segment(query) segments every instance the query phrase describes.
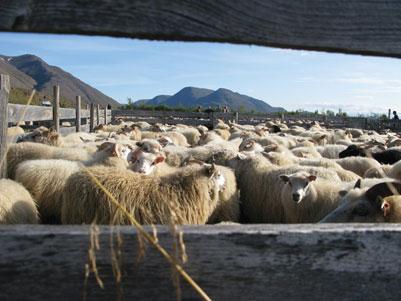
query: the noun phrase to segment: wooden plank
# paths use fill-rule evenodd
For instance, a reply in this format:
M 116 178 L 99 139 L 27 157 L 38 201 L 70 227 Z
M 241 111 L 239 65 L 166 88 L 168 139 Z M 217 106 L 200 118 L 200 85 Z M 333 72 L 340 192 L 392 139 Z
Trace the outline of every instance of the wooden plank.
M 343 300 L 399 300 L 401 296 L 400 284 L 401 280 L 401 226 L 387 224 L 335 224 L 331 225 L 256 225 L 183 227 L 184 239 L 189 260 L 184 268 L 213 300 L 337 300 L 339 296 Z M 89 226 L 0 226 L 0 300 L 48 300 L 50 295 L 52 300 L 81 300 L 84 293 L 84 267 L 88 260 Z M 137 264 L 138 245 L 136 232 L 128 227 L 119 227 L 122 240 L 121 253 L 122 291 L 125 300 L 176 300 L 175 290 L 172 284 L 170 265 L 152 247 L 147 247 L 144 258 Z M 88 279 L 85 293 L 87 300 L 118 300 L 116 283 L 111 264 L 110 242 L 111 228 L 102 226 L 98 237 L 100 249 L 95 253 L 99 275 L 104 283 L 104 289 L 100 289 L 92 274 Z M 159 242 L 170 251 L 172 240 L 167 227 L 158 226 L 157 230 Z M 194 292 L 181 278 L 182 300 L 201 300 Z
M 291 0 L 251 0 L 245 1 L 215 0 L 181 0 L 172 2 L 164 0 L 114 0 L 112 6 L 109 0 L 78 1 L 74 0 L 55 1 L 31 0 L 3 0 L 0 4 L 0 31 L 9 31 L 63 33 L 118 36 L 147 39 L 193 41 L 213 41 L 262 45 L 276 47 L 349 53 L 401 57 L 401 44 L 399 40 L 401 33 L 401 2 L 397 0 L 377 1 L 355 0 L 342 1 L 302 0 L 295 1 Z
M 56 131 L 59 132 L 60 126 L 60 118 L 59 114 L 60 102 L 60 87 L 59 85 L 55 85 L 54 87 L 53 85 L 53 126 Z
M 107 105 L 105 105 L 103 115 L 104 115 L 103 119 L 104 117 L 104 122 L 102 123 L 107 124 L 108 122 L 107 118 L 108 116 Z
M 7 173 L 7 162 L 6 158 L 7 148 L 7 139 L 8 117 L 8 108 L 7 110 L 10 88 L 10 79 L 9 75 L 0 74 L 0 179 L 6 177 Z
M 76 113 L 75 124 L 76 128 L 76 132 L 79 132 L 81 129 L 81 96 L 76 96 L 76 107 L 75 109 Z
M 26 112 L 24 116 L 21 115 L 25 109 L 26 105 L 12 104 L 8 104 L 8 110 L 9 122 L 14 123 L 18 122 L 19 120 L 26 121 L 41 121 L 52 120 L 53 116 L 52 107 L 36 106 L 29 106 L 26 108 Z M 76 116 L 75 109 L 64 108 L 60 108 L 59 114 L 60 120 L 69 119 L 74 119 Z M 90 112 L 86 110 L 81 110 L 81 118 L 87 118 L 90 116 Z
M 93 132 L 95 124 L 95 108 L 94 103 L 91 103 L 90 106 L 90 132 Z
M 187 125 L 194 126 L 202 125 L 211 126 L 210 121 L 209 119 L 169 119 L 165 120 L 162 118 L 148 118 L 128 117 L 124 117 L 123 119 L 127 121 L 139 122 L 140 121 L 148 122 L 149 124 L 162 123 L 165 121 L 166 124 L 172 125 L 179 124 L 183 124 Z
M 98 103 L 96 106 L 96 125 L 99 125 L 100 123 L 100 106 Z

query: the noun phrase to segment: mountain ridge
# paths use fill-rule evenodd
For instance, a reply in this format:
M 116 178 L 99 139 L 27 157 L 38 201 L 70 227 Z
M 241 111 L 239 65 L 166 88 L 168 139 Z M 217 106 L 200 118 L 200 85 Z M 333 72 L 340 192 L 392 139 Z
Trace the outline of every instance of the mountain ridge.
M 104 94 L 100 91 L 77 78 L 68 72 L 59 67 L 50 65 L 39 57 L 31 54 L 26 54 L 18 56 L 10 56 L 0 55 L 0 73 L 10 74 L 11 88 L 19 88 L 25 90 L 36 90 L 45 97 L 51 99 L 53 94 L 53 85 L 60 85 L 61 96 L 69 102 L 73 106 L 75 103 L 75 97 L 80 94 L 83 103 L 92 103 L 104 106 L 109 104 L 115 107 L 120 105 L 116 100 Z
M 143 99 L 135 101 L 133 105 L 154 105 L 152 106 L 162 105 L 172 107 L 195 108 L 199 106 L 203 108 L 213 107 L 214 108 L 218 106 L 221 107 L 227 106 L 231 111 L 254 111 L 267 113 L 276 112 L 283 112 L 286 110 L 281 107 L 273 107 L 264 101 L 242 94 L 230 90 L 225 88 L 220 88 L 214 91 L 215 90 L 188 86 L 190 87 L 185 87 L 173 95 L 158 95 L 151 99 Z

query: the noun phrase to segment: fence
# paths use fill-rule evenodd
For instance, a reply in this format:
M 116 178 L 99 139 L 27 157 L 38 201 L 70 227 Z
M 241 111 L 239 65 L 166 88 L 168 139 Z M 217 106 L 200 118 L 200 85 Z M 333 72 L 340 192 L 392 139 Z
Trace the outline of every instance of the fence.
M 248 113 L 230 112 L 226 113 L 222 112 L 214 112 L 210 113 L 200 112 L 155 111 L 146 110 L 112 110 L 112 119 L 120 118 L 132 121 L 145 121 L 149 123 L 178 124 L 183 124 L 195 126 L 202 124 L 212 128 L 216 125 L 218 119 L 222 119 L 226 122 L 231 121 L 240 124 L 247 124 L 254 125 L 266 122 L 266 120 L 278 119 L 286 122 L 303 120 L 304 121 L 318 121 L 330 127 L 339 128 L 356 128 L 380 131 L 384 129 L 401 130 L 401 121 L 383 120 L 374 118 L 354 117 L 331 116 L 305 113 L 299 114 L 275 113 Z
M 55 95 L 52 107 L 14 104 L 7 104 L 7 110 L 8 126 L 23 122 L 30 124 L 33 126 L 42 125 L 51 126 L 53 127 L 62 134 L 67 134 L 72 132 L 85 131 L 92 131 L 96 125 L 110 122 L 112 117 L 111 110 L 107 110 L 107 105 L 103 108 L 98 105 L 93 104 L 87 105 L 86 109 L 81 109 L 81 97 L 77 95 L 75 106 L 75 108 L 59 108 L 59 101 L 60 90 L 58 86 L 55 86 Z M 63 126 L 67 121 L 72 126 Z
M 401 57 L 401 44 L 399 40 L 401 32 L 401 1 L 325 1 L 293 0 L 271 1 L 189 0 L 185 1 L 141 0 L 103 0 L 83 1 L 2 0 L 0 4 L 0 31 L 11 31 L 82 34 L 87 35 L 103 35 L 164 40 L 227 42 L 309 50 Z M 397 225 L 337 225 L 313 225 L 269 225 L 229 227 L 189 227 L 184 229 L 189 261 L 186 267 L 194 278 L 215 300 L 332 300 L 336 299 L 355 300 L 400 300 L 401 267 L 400 254 L 401 227 Z M 83 290 L 90 300 L 109 300 L 120 297 L 114 288 L 113 270 L 110 264 L 110 247 L 106 240 L 112 229 L 101 228 L 101 248 L 97 257 L 100 275 L 104 276 L 105 290 L 98 289 L 92 275 L 88 282 L 84 282 L 84 264 L 87 258 L 89 226 L 61 227 L 37 226 L 1 226 L 0 231 L 1 240 L 0 249 L 0 299 L 42 300 L 48 297 L 60 300 L 79 299 Z M 127 261 L 123 269 L 125 299 L 175 300 L 170 280 L 171 270 L 151 248 L 139 269 L 134 270 L 133 256 L 124 252 Z M 4 101 L 7 100 L 7 86 L 0 83 L 0 139 L 4 136 L 7 127 Z M 136 239 L 131 227 L 120 227 L 127 250 L 136 250 Z M 158 227 L 162 244 L 169 243 L 166 227 Z M 197 298 L 184 283 L 183 292 L 185 300 Z M 4 155 L 5 141 L 0 140 L 0 155 Z

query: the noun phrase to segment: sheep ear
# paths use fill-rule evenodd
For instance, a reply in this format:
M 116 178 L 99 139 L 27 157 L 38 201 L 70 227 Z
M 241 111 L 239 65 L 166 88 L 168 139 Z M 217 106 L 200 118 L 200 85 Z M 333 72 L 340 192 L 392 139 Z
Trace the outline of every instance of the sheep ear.
M 206 165 L 208 172 L 209 176 L 213 176 L 216 171 L 216 167 L 214 163 L 210 164 L 211 165 L 207 164 L 204 164 L 205 167 Z
M 266 158 L 269 159 L 271 159 L 271 157 L 270 153 L 264 151 L 260 153 Z
M 309 182 L 315 181 L 317 178 L 315 175 L 309 175 L 307 178 Z
M 358 179 L 355 184 L 354 186 L 354 190 L 356 188 L 361 188 L 361 179 Z
M 391 211 L 391 207 L 390 203 L 386 200 L 383 200 L 380 196 L 376 199 L 381 202 L 381 208 L 380 206 L 382 213 L 383 211 L 383 216 L 385 217 L 389 215 Z
M 156 157 L 156 159 L 154 160 L 154 164 L 157 164 L 163 162 L 165 160 L 164 156 L 160 156 Z
M 279 175 L 279 177 L 284 183 L 288 183 L 289 181 L 289 177 L 287 175 L 281 174 L 283 175 Z
M 51 133 L 50 138 L 50 140 L 57 140 L 59 138 L 59 134 L 57 132 L 53 131 L 54 132 L 49 132 Z
M 121 151 L 120 153 L 119 148 L 117 144 L 115 144 L 112 146 L 111 155 L 112 156 L 117 157 L 121 157 Z
M 321 140 L 326 138 L 328 136 L 325 134 L 321 136 L 317 139 Z
M 338 192 L 338 193 L 340 197 L 344 197 L 348 192 L 347 190 L 342 190 Z
M 136 161 L 141 153 L 142 153 L 142 150 L 139 148 L 136 149 L 136 150 L 132 152 L 132 156 L 131 154 L 132 161 Z
M 142 147 L 144 143 L 140 141 L 139 141 L 137 143 L 136 141 L 136 145 L 139 147 Z

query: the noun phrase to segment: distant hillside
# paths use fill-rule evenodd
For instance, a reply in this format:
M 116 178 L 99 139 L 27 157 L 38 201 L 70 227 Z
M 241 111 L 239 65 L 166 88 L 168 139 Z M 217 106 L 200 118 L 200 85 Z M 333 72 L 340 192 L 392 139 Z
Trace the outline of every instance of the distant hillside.
M 186 87 L 181 90 L 172 96 L 164 95 L 160 95 L 150 99 L 136 101 L 133 105 L 164 105 L 170 107 L 193 108 L 200 106 L 203 108 L 207 108 L 210 106 L 214 108 L 218 106 L 222 107 L 226 106 L 234 111 L 250 111 L 270 113 L 271 112 L 281 112 L 286 110 L 280 107 L 273 107 L 263 101 L 225 89 L 221 88 L 215 91 L 207 89 L 192 87 Z
M 109 104 L 113 106 L 120 106 L 118 102 L 102 93 L 98 90 L 83 82 L 69 73 L 58 67 L 49 65 L 39 57 L 29 54 L 11 57 L 0 55 L 0 73 L 10 74 L 11 87 L 16 90 L 14 95 L 27 94 L 33 89 L 37 90 L 41 97 L 52 98 L 53 90 L 53 86 L 57 84 L 60 85 L 61 97 L 67 102 L 74 104 L 76 95 L 81 95 L 82 101 L 86 103 L 90 103 L 99 104 L 103 106 Z M 10 97 L 12 102 L 12 97 Z

